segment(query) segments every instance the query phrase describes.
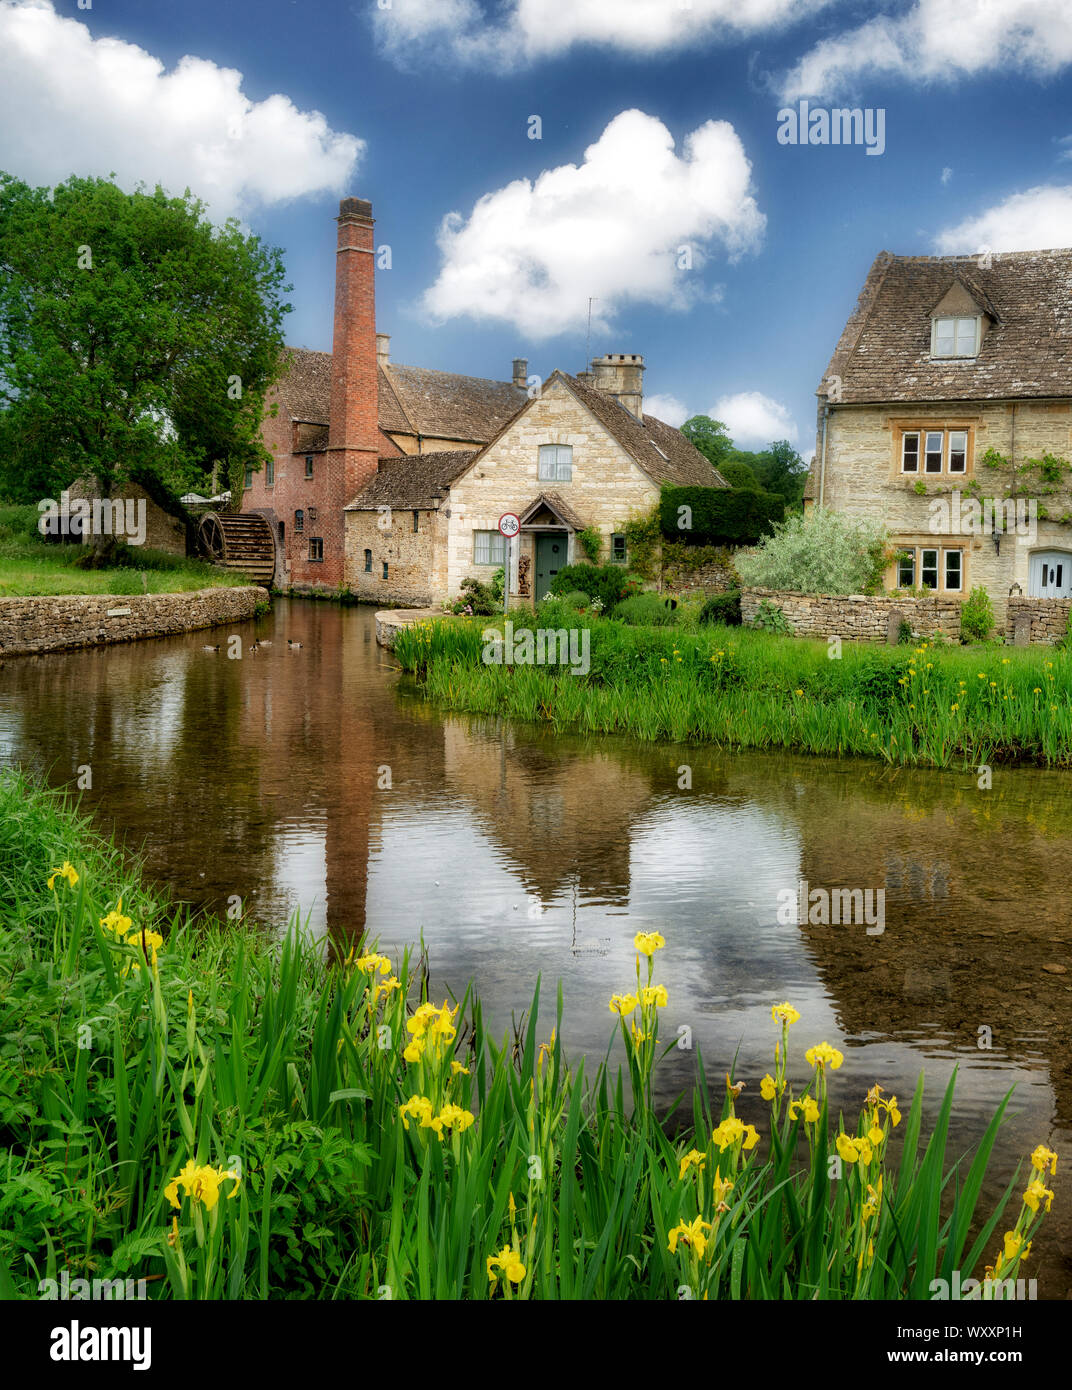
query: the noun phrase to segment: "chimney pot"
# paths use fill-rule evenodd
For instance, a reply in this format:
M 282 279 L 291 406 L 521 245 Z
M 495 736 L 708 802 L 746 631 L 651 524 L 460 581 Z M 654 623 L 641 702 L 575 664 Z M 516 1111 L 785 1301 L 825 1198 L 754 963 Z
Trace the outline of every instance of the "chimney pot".
M 527 384 L 528 368 L 528 360 L 525 358 L 514 358 L 512 365 L 513 372 L 512 374 L 513 386 L 521 388 L 525 388 Z

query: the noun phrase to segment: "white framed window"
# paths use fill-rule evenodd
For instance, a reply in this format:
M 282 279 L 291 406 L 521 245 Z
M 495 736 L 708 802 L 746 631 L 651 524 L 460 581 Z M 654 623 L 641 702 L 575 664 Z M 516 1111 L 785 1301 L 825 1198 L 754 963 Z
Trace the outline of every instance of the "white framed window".
M 948 549 L 943 552 L 945 568 L 945 579 L 944 586 L 947 591 L 960 591 L 962 587 L 962 576 L 963 572 L 962 553 L 960 549 Z
M 902 440 L 902 472 L 909 473 L 918 473 L 919 466 L 920 437 L 918 431 L 904 433 Z
M 572 446 L 548 444 L 539 446 L 538 465 L 538 479 L 548 481 L 571 481 L 573 451 Z
M 493 565 L 497 566 L 505 564 L 505 544 L 504 537 L 497 531 L 473 531 L 474 546 L 473 551 L 473 563 L 480 565 Z
M 932 320 L 932 339 L 931 356 L 941 358 L 972 357 L 976 355 L 978 350 L 980 321 L 978 317 L 939 317 Z
M 963 476 L 967 474 L 970 430 L 965 428 L 939 429 L 927 429 L 909 428 L 902 433 L 900 447 L 900 473 L 915 476 L 922 472 L 928 475 L 940 475 Z
M 916 554 L 914 550 L 904 551 L 898 558 L 897 579 L 897 588 L 913 588 L 915 584 L 915 566 Z
M 939 592 L 962 592 L 964 588 L 964 553 L 962 547 L 907 546 L 899 553 L 896 565 L 896 587 L 903 589 L 919 588 Z
M 924 471 L 929 474 L 940 473 L 942 469 L 944 450 L 944 433 L 940 431 L 927 431 L 925 437 Z
M 938 562 L 939 552 L 937 548 L 923 548 L 920 553 L 920 587 L 927 589 L 938 589 L 939 566 Z
M 953 473 L 965 473 L 967 456 L 967 431 L 950 431 L 948 438 L 948 472 Z

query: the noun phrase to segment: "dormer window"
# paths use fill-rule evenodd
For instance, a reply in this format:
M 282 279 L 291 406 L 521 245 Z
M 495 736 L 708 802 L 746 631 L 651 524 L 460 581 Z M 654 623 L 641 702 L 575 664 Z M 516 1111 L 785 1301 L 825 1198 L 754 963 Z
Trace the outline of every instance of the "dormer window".
M 932 319 L 932 337 L 931 356 L 937 358 L 972 358 L 978 353 L 980 320 L 976 317 L 943 317 Z

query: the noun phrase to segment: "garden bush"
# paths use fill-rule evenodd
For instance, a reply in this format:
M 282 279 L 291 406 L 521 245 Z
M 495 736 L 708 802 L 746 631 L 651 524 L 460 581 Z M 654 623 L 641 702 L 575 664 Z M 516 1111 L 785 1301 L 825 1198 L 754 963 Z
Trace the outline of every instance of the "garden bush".
M 589 607 L 592 601 L 590 596 L 585 592 L 581 590 L 575 590 L 561 596 L 562 603 L 569 607 L 578 611 L 583 611 Z
M 961 631 L 963 637 L 977 641 L 986 641 L 992 633 L 995 621 L 993 608 L 987 590 L 983 587 L 976 587 L 971 590 L 969 597 L 963 603 L 961 609 Z
M 462 596 L 453 604 L 454 613 L 470 612 L 474 615 L 491 616 L 501 612 L 503 608 L 503 592 L 504 572 L 501 567 L 495 572 L 490 581 L 484 582 L 472 577 L 466 578 L 461 585 Z
M 563 566 L 551 581 L 551 593 L 559 597 L 579 591 L 585 593 L 592 599 L 599 599 L 603 606 L 602 611 L 607 615 L 629 590 L 631 577 L 622 571 L 621 566 L 613 565 L 596 566 L 583 563 Z M 636 588 L 641 587 L 637 581 Z
M 615 618 L 631 626 L 666 626 L 675 624 L 677 613 L 659 594 L 647 592 L 626 597 L 620 601 L 614 613 Z
M 739 590 L 730 590 L 723 593 L 711 595 L 705 600 L 699 614 L 699 621 L 702 625 L 711 624 L 722 624 L 730 626 L 741 625 L 741 596 Z
M 882 525 L 823 508 L 806 517 L 793 514 L 751 553 L 737 556 L 736 566 L 743 581 L 750 586 L 797 592 L 843 595 L 875 593 L 893 556 L 888 534 Z

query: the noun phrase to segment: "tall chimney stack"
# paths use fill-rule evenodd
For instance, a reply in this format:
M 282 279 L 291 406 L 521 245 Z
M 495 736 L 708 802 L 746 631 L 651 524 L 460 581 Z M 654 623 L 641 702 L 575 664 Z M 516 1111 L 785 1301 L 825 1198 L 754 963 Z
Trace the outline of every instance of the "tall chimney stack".
M 375 327 L 374 249 L 372 208 L 368 200 L 344 198 L 339 205 L 328 458 L 329 467 L 341 486 L 344 507 L 376 472 L 380 446 L 378 419 L 377 337 Z
M 621 405 L 638 420 L 643 419 L 643 398 L 642 377 L 645 369 L 643 356 L 636 354 L 609 354 L 592 360 L 592 367 L 595 387 L 618 400 Z
M 512 368 L 513 372 L 512 379 L 514 386 L 523 389 L 527 389 L 528 365 L 528 360 L 524 358 L 513 358 Z

